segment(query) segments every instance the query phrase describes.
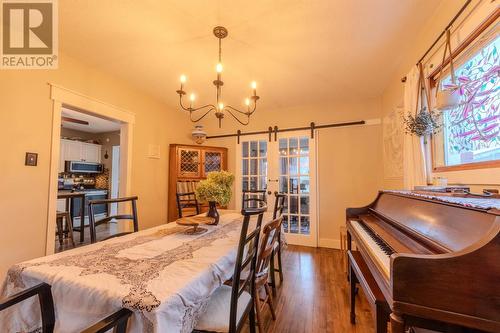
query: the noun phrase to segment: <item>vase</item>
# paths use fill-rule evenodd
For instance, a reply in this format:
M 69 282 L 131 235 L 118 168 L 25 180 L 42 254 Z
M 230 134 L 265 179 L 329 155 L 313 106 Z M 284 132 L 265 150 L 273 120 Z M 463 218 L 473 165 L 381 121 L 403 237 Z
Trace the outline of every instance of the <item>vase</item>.
M 209 204 L 209 210 L 207 214 L 207 217 L 210 217 L 214 219 L 215 220 L 211 223 L 209 224 L 213 225 L 217 225 L 219 221 L 219 216 L 220 216 L 217 210 L 216 203 L 215 201 L 210 201 Z

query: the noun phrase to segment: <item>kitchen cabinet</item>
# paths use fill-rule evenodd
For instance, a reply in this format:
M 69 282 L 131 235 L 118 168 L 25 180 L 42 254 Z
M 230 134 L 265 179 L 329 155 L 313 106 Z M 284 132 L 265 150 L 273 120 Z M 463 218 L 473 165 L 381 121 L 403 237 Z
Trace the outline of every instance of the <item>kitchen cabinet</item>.
M 102 146 L 100 145 L 94 144 L 71 140 L 61 139 L 60 142 L 60 153 L 59 168 L 59 172 L 64 172 L 65 161 L 84 161 L 88 162 L 101 163 L 101 154 Z
M 92 144 L 88 143 L 82 143 L 82 149 L 81 153 L 82 159 L 83 161 L 90 162 L 101 163 L 101 145 Z
M 178 215 L 176 199 L 177 192 L 183 193 L 193 191 L 199 181 L 205 179 L 209 172 L 216 171 L 227 170 L 227 148 L 219 147 L 197 146 L 188 145 L 170 144 L 169 161 L 169 173 L 168 220 L 169 221 L 175 221 Z M 204 202 L 201 207 L 202 212 L 208 208 Z

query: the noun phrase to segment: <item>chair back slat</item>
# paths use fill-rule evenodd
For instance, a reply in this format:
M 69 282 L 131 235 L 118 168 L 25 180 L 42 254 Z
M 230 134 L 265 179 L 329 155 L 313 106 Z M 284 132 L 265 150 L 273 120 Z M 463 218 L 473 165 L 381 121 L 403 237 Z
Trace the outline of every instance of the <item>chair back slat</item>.
M 237 323 L 238 317 L 238 299 L 246 289 L 252 298 L 244 312 L 240 317 L 243 319 L 250 311 L 253 305 L 254 285 L 254 279 L 261 226 L 264 212 L 267 210 L 267 206 L 263 205 L 258 208 L 242 209 L 243 220 L 238 248 L 237 252 L 232 286 L 229 325 L 229 332 L 235 332 L 239 331 L 244 323 L 244 319 Z M 252 216 L 256 216 L 256 220 L 255 227 L 252 222 L 251 232 L 249 229 Z M 240 280 L 243 269 L 247 275 L 243 282 Z
M 51 291 L 51 286 L 46 283 L 40 283 L 40 284 L 20 292 L 4 300 L 0 304 L 0 311 L 1 311 L 21 302 L 36 295 L 38 295 L 40 307 L 42 323 L 42 333 L 52 333 L 54 329 L 55 323 L 54 303 Z
M 101 224 L 106 223 L 112 220 L 128 220 L 133 222 L 133 232 L 137 232 L 139 228 L 138 225 L 137 203 L 138 198 L 136 195 L 131 197 L 115 198 L 111 199 L 97 200 L 90 200 L 88 204 L 89 212 L 89 219 L 91 239 L 91 243 L 95 243 L 97 241 L 96 232 L 96 226 Z M 111 216 L 108 216 L 97 221 L 96 222 L 94 211 L 95 206 L 101 204 L 107 204 L 122 203 L 130 202 L 131 206 L 132 214 L 119 214 Z M 123 232 L 118 234 L 112 235 L 102 240 L 104 240 L 124 235 L 131 232 Z
M 266 190 L 243 190 L 242 193 L 242 209 L 255 208 L 267 204 Z
M 286 194 L 282 193 L 275 192 L 274 194 L 275 196 L 275 203 L 273 213 L 273 219 L 275 219 L 282 215 L 282 213 L 285 207 L 286 198 Z
M 281 232 L 282 216 L 281 216 L 268 223 L 264 226 L 263 231 L 261 236 L 260 249 L 256 266 L 256 276 L 260 279 L 264 280 L 267 282 L 269 266 L 275 244 L 278 242 L 280 233 Z
M 199 205 L 194 192 L 188 192 L 182 193 L 178 192 L 177 194 L 176 192 L 176 198 L 178 213 L 178 218 L 193 216 L 200 214 L 200 210 Z M 195 212 L 194 214 L 186 215 L 184 215 L 183 210 L 186 208 L 194 208 Z

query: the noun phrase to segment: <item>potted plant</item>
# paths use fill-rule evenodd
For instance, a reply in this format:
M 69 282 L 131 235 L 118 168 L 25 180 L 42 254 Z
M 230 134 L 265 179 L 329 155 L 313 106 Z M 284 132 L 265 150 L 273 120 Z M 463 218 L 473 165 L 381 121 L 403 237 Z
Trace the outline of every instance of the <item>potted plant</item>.
M 217 172 L 210 172 L 207 176 L 207 180 L 200 181 L 195 191 L 196 196 L 199 201 L 204 201 L 209 203 L 209 209 L 207 216 L 212 218 L 215 220 L 210 224 L 216 225 L 219 221 L 219 214 L 217 210 L 217 203 L 225 207 L 230 201 L 232 193 L 231 187 L 234 181 L 234 175 L 226 171 L 219 171 Z

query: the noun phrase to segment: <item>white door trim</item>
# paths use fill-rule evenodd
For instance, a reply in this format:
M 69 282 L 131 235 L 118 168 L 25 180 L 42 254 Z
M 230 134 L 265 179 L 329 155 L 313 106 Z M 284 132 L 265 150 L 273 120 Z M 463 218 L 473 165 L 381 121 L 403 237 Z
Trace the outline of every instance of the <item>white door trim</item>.
M 47 222 L 46 249 L 46 255 L 54 253 L 57 203 L 57 187 L 60 150 L 61 116 L 63 104 L 103 117 L 119 121 L 121 122 L 121 128 L 120 144 L 121 148 L 120 171 L 120 192 L 126 196 L 130 195 L 131 181 L 132 153 L 133 129 L 135 121 L 135 114 L 131 112 L 57 85 L 50 83 L 50 97 L 53 102 L 52 111 L 52 127 L 49 174 L 49 182 Z

